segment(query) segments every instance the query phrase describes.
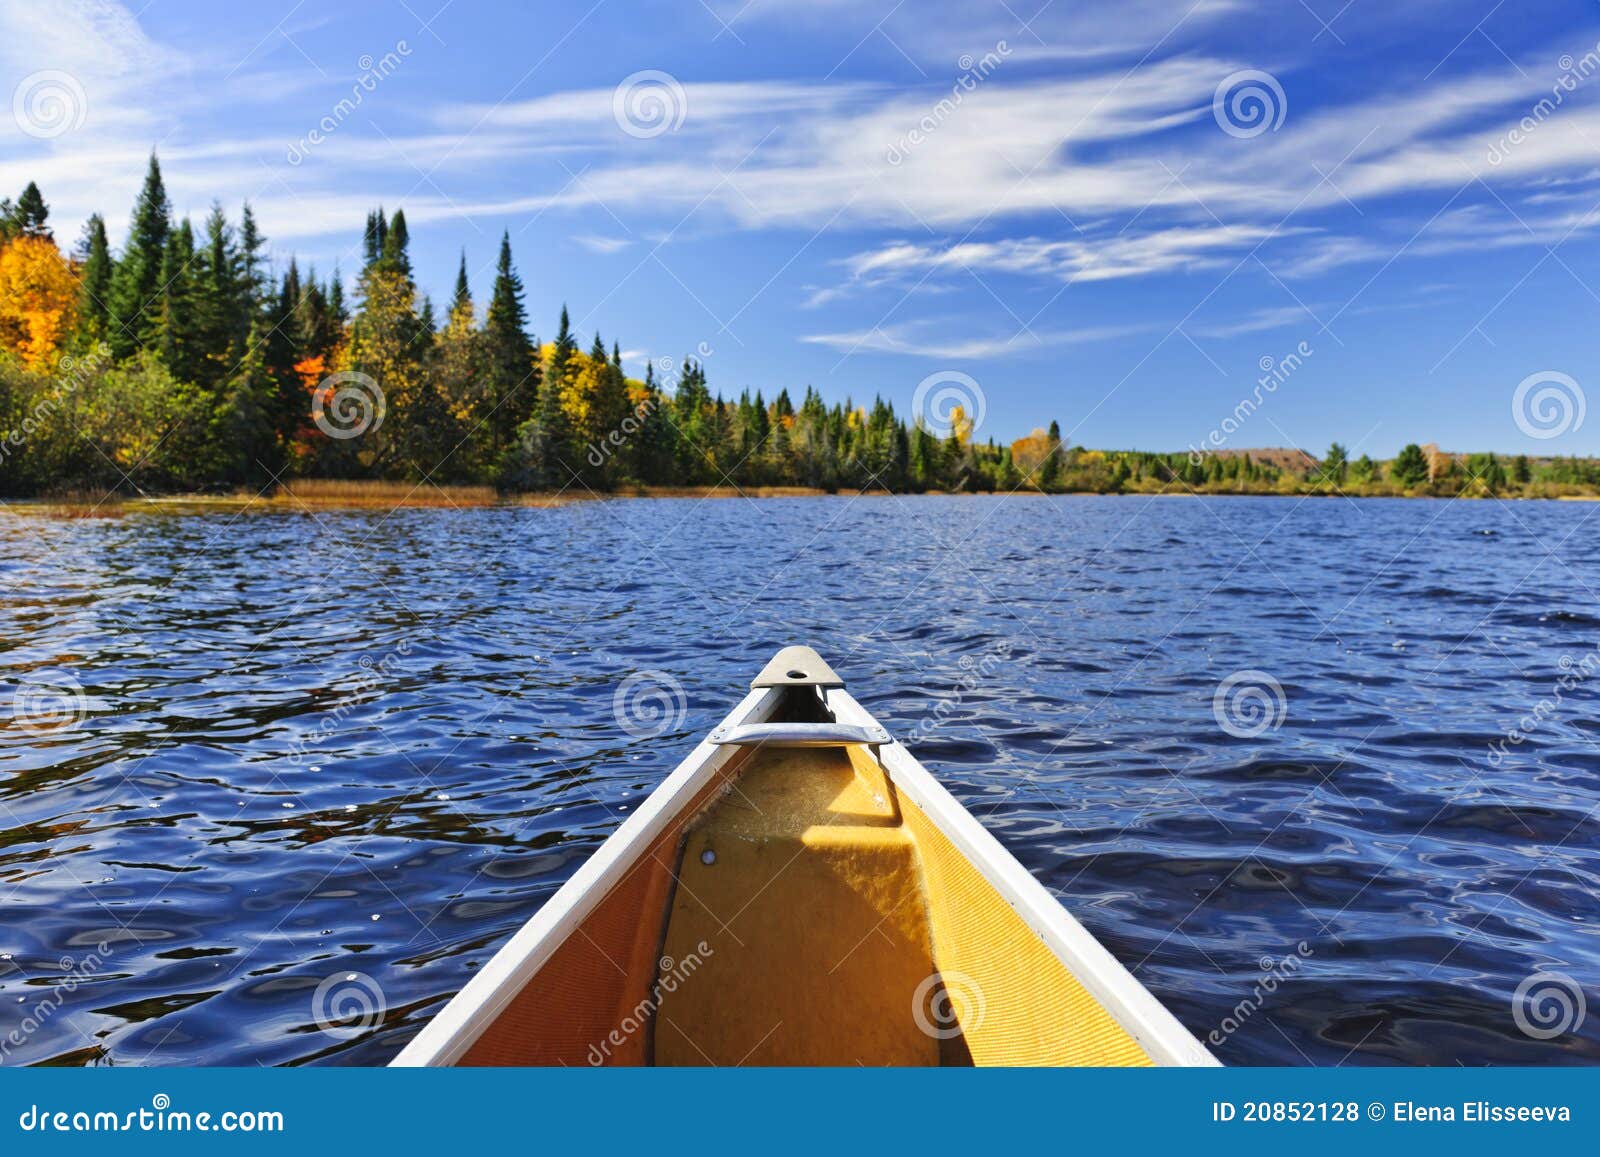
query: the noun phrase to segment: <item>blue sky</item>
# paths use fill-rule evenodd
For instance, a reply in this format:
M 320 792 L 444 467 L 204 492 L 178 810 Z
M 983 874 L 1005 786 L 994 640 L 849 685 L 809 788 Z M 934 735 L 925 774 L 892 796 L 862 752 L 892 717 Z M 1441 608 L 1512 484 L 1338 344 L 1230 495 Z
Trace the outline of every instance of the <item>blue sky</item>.
M 1235 447 L 1344 443 L 1379 457 L 1412 440 L 1453 448 L 1589 454 L 1600 448 L 1600 415 L 1547 440 L 1530 437 L 1513 419 L 1512 395 L 1529 374 L 1565 373 L 1582 389 L 1600 384 L 1600 9 L 1587 2 L 1255 0 L 923 0 L 592 0 L 540 5 L 402 0 L 337 5 L 0 0 L 0 59 L 14 114 L 0 129 L 0 190 L 39 180 L 64 240 L 97 208 L 120 243 L 149 149 L 158 147 L 176 208 L 200 218 L 212 199 L 253 202 L 276 257 L 354 270 L 368 207 L 406 208 L 420 282 L 442 300 L 464 245 L 481 305 L 502 229 L 510 231 L 536 333 L 547 338 L 565 301 L 582 333 L 619 339 L 632 365 L 703 349 L 713 389 L 817 387 L 832 400 L 882 393 L 906 413 L 919 381 L 943 370 L 970 374 L 987 403 L 980 437 L 1014 438 L 1053 418 L 1081 445 L 1179 450 L 1200 441 L 1256 389 L 1261 366 L 1302 346 L 1311 351 L 1226 442 Z M 18 106 L 30 84 L 64 91 L 71 111 L 63 132 L 45 136 Z M 342 111 L 365 68 L 389 57 L 385 75 Z M 1254 87 L 1264 109 L 1226 95 Z

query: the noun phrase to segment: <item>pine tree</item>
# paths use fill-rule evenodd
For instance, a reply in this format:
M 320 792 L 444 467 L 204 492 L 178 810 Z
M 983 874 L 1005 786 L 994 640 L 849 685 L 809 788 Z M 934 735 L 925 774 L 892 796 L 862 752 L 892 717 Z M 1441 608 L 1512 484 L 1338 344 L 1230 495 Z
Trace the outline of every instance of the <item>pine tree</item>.
M 143 348 L 158 349 L 160 339 L 161 309 L 161 276 L 170 228 L 170 208 L 157 158 L 152 153 L 145 182 L 134 209 L 129 238 L 112 279 L 109 307 L 108 341 L 116 358 L 126 358 Z
M 11 210 L 9 224 L 19 235 L 49 239 L 53 239 L 53 233 L 45 223 L 50 212 L 36 182 L 30 181 Z
M 459 314 L 465 311 L 465 321 L 470 326 L 473 320 L 473 305 L 470 289 L 465 251 L 461 254 L 457 280 L 453 294 L 449 315 L 450 321 L 454 322 Z
M 387 230 L 387 221 L 380 205 L 377 210 L 368 214 L 364 234 L 364 252 L 363 271 L 379 261 L 383 255 Z
M 1390 467 L 1391 477 L 1403 487 L 1412 487 L 1426 480 L 1428 476 L 1428 463 L 1420 447 L 1413 443 L 1405 446 Z
M 247 201 L 243 206 L 238 238 L 240 278 L 247 297 L 246 306 L 249 315 L 245 321 L 245 332 L 257 321 L 257 315 L 271 288 L 267 280 L 263 252 L 267 238 L 259 232 L 251 207 Z
M 538 457 L 542 485 L 564 487 L 571 478 L 572 437 L 570 422 L 562 396 L 571 376 L 576 347 L 571 331 L 567 307 L 563 305 L 558 331 L 546 373 L 538 395 L 537 422 L 539 438 Z
M 205 223 L 205 236 L 196 259 L 195 275 L 198 323 L 208 368 L 205 378 L 207 383 L 220 386 L 222 378 L 231 375 L 243 353 L 252 322 L 249 303 L 241 278 L 240 260 L 232 230 L 220 205 L 214 203 Z
M 397 208 L 383 236 L 378 264 L 387 272 L 399 273 L 407 278 L 411 277 L 412 272 L 408 249 L 409 245 L 409 234 L 403 210 Z
M 185 219 L 169 235 L 161 273 L 160 352 L 165 365 L 180 382 L 199 383 L 205 369 L 205 350 L 194 275 L 195 251 L 194 234 L 189 221 Z
M 1061 449 L 1061 434 L 1058 421 L 1052 420 L 1048 429 L 1046 453 L 1037 473 L 1037 482 L 1040 489 L 1046 492 L 1054 491 L 1059 483 Z
M 103 217 L 96 212 L 88 218 L 79 247 L 79 259 L 81 263 L 81 284 L 79 314 L 86 336 L 91 340 L 102 339 L 106 333 L 110 317 L 109 304 L 114 265 L 111 255 Z
M 1345 481 L 1349 465 L 1346 447 L 1337 442 L 1332 442 L 1320 465 L 1320 478 L 1335 485 L 1342 485 Z
M 540 376 L 534 346 L 526 331 L 527 319 L 523 299 L 523 283 L 514 269 L 508 232 L 503 235 L 492 293 L 485 320 L 484 339 L 488 378 L 483 418 L 492 452 L 497 455 L 513 441 L 519 428 L 533 415 L 538 406 Z M 466 267 L 464 254 L 458 278 L 458 294 L 466 291 Z M 552 372 L 552 380 L 562 381 L 565 365 Z M 563 328 L 566 324 L 566 313 L 563 309 Z

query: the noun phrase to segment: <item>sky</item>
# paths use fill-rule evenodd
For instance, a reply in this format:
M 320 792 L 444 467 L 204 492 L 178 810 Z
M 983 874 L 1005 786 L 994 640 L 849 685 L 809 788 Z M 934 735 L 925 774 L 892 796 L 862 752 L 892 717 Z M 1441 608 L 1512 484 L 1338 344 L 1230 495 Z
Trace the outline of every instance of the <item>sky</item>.
M 585 345 L 597 329 L 642 377 L 645 361 L 699 355 L 715 391 L 818 389 L 830 402 L 884 395 L 904 416 L 954 388 L 981 419 L 977 437 L 1012 440 L 1055 418 L 1071 443 L 1108 448 L 1299 446 L 1389 457 L 1407 442 L 1535 455 L 1600 452 L 1600 414 L 1586 418 L 1586 393 L 1600 378 L 1600 5 L 1578 0 L 1115 0 L 600 0 L 531 4 L 450 0 L 218 3 L 0 0 L 0 77 L 13 105 L 0 122 L 0 193 L 38 181 L 63 242 L 99 210 L 119 245 L 152 148 L 158 152 L 176 212 L 200 219 L 216 199 L 234 216 L 250 201 L 281 269 L 290 257 L 353 277 L 367 210 L 405 208 L 419 284 L 444 302 L 463 250 L 481 309 L 502 231 L 509 231 L 535 334 L 548 339 L 564 303 Z

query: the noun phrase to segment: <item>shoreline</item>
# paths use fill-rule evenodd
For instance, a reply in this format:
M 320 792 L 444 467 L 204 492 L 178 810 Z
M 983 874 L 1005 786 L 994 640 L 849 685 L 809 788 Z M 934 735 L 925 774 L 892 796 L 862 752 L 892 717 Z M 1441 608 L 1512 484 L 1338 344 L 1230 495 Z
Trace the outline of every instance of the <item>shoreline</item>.
M 434 509 L 553 508 L 581 503 L 622 499 L 734 499 L 898 497 L 1009 498 L 1107 497 L 1116 498 L 1239 498 L 1485 500 L 1600 502 L 1600 493 L 1522 494 L 1437 494 L 1424 491 L 1401 492 L 1313 489 L 1212 490 L 1170 487 L 1113 491 L 928 491 L 908 493 L 786 486 L 745 487 L 717 486 L 637 486 L 606 492 L 535 492 L 504 494 L 479 486 L 426 486 L 407 483 L 362 482 L 300 483 L 266 494 L 161 494 L 132 496 L 73 493 L 52 496 L 0 499 L 0 511 L 21 516 L 68 518 L 114 518 L 146 513 L 311 513 L 322 511 L 413 508 Z

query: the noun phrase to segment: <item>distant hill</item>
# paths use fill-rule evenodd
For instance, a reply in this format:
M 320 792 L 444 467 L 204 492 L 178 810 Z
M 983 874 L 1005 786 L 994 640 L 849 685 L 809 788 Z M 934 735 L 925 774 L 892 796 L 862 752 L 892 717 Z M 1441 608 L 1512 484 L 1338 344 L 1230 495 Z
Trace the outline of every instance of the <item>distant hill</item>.
M 1221 448 L 1207 451 L 1208 456 L 1226 459 L 1236 458 L 1248 455 L 1252 462 L 1262 465 L 1269 465 L 1277 469 L 1302 474 L 1318 465 L 1319 460 L 1304 450 L 1278 447 L 1261 448 Z

